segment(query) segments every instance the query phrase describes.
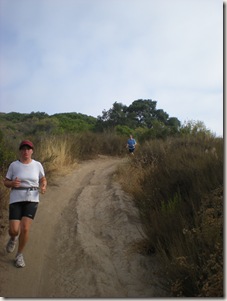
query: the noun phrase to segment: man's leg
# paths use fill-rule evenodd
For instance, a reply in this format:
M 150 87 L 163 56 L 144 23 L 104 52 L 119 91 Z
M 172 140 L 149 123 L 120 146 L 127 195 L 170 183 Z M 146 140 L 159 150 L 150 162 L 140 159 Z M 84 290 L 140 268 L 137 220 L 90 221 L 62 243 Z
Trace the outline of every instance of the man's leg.
M 22 253 L 23 250 L 28 240 L 29 236 L 29 232 L 33 219 L 24 216 L 21 221 L 20 228 L 19 244 L 18 249 L 18 253 Z
M 12 240 L 14 240 L 18 235 L 20 231 L 20 225 L 21 221 L 19 220 L 9 220 L 9 234 Z
M 20 220 L 9 220 L 9 234 L 10 238 L 8 242 L 6 247 L 6 251 L 9 253 L 12 253 L 14 251 L 16 244 L 20 229 Z
M 14 241 L 19 234 L 20 230 L 21 216 L 21 203 L 12 203 L 14 204 L 10 204 L 9 209 L 9 236 L 10 236 L 12 241 Z
M 25 265 L 24 258 L 22 252 L 28 240 L 30 227 L 32 222 L 32 219 L 24 216 L 21 221 L 20 230 L 19 242 L 18 251 L 15 260 L 15 266 L 19 268 L 21 268 L 25 267 Z

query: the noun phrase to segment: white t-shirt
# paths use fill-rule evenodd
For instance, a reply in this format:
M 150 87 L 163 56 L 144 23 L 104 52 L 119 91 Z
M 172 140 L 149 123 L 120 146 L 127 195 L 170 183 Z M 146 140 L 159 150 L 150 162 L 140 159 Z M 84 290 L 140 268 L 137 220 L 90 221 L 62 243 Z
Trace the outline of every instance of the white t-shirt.
M 20 181 L 21 179 L 21 187 L 29 188 L 34 187 L 39 187 L 39 180 L 43 177 L 45 176 L 44 170 L 42 164 L 36 160 L 32 160 L 30 164 L 24 164 L 18 160 L 13 162 L 12 162 L 9 167 L 6 175 L 6 179 L 13 180 L 17 177 Z M 36 190 L 32 190 L 26 189 L 28 190 L 11 189 L 10 196 L 10 204 L 17 202 L 27 201 L 38 202 L 39 202 L 39 193 L 38 189 Z

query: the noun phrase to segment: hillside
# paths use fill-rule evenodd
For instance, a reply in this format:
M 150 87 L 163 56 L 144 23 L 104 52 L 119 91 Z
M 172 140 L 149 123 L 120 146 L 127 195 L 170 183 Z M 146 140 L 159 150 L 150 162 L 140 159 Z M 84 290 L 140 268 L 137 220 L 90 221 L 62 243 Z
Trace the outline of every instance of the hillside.
M 0 155 L 1 177 L 4 178 L 9 164 L 18 157 L 18 146 L 22 138 L 30 139 L 35 145 L 34 158 L 42 163 L 49 183 L 56 174 L 62 174 L 76 164 L 80 167 L 90 163 L 93 165 L 95 159 L 105 156 L 111 161 L 122 157 L 122 162 L 116 170 L 116 179 L 125 193 L 120 193 L 123 200 L 126 193 L 131 196 L 131 207 L 136 206 L 142 226 L 142 230 L 136 225 L 143 238 L 140 242 L 132 240 L 135 257 L 127 257 L 129 270 L 130 265 L 137 256 L 142 260 L 139 254 L 151 255 L 155 253 L 155 261 L 160 260 L 159 274 L 162 279 L 162 287 L 168 290 L 168 296 L 205 297 L 223 297 L 223 172 L 224 152 L 223 139 L 214 135 L 200 122 L 190 121 L 180 127 L 176 118 L 171 118 L 162 110 L 155 110 L 156 102 L 138 100 L 128 107 L 115 103 L 112 109 L 106 111 L 96 119 L 76 113 L 64 113 L 53 116 L 38 112 L 29 114 L 12 113 L 0 115 Z M 83 173 L 71 189 L 76 189 L 74 197 L 68 194 L 68 188 L 72 184 L 70 175 L 64 178 L 70 183 L 63 187 L 60 182 L 55 187 L 49 187 L 47 198 L 55 206 L 48 209 L 46 228 L 42 230 L 46 236 L 46 231 L 52 223 L 52 211 L 56 213 L 56 208 L 62 209 L 56 234 L 48 233 L 52 246 L 41 245 L 46 249 L 40 264 L 49 266 L 49 253 L 58 258 L 58 253 L 61 254 L 59 263 L 52 261 L 52 266 L 59 264 L 61 272 L 67 279 L 67 269 L 71 272 L 71 266 L 81 271 L 80 265 L 69 265 L 64 272 L 65 255 L 70 257 L 66 249 L 60 250 L 69 242 L 63 240 L 62 246 L 56 247 L 56 236 L 68 237 L 77 233 L 78 226 L 77 222 L 78 204 L 82 192 L 85 193 L 87 187 L 97 200 L 96 188 L 104 204 L 111 197 L 111 207 L 120 205 L 115 214 L 124 217 L 122 203 L 115 202 L 118 198 L 118 191 L 112 189 L 108 178 L 99 179 L 102 190 L 91 184 L 96 173 L 102 166 L 97 165 L 85 178 L 86 187 L 76 186 L 84 178 Z M 0 218 L 1 224 L 0 233 L 6 233 L 8 222 L 8 191 L 1 181 L 0 186 Z M 126 144 L 129 134 L 133 134 L 137 142 L 134 156 L 129 156 Z M 148 270 L 153 273 L 154 264 L 151 259 L 143 272 L 148 273 L 149 289 L 153 290 L 153 282 Z M 106 245 L 111 251 L 111 255 L 120 253 L 111 244 L 111 236 L 106 233 Z M 125 228 L 112 218 L 106 228 L 111 233 L 113 226 L 120 227 L 117 233 Z M 84 216 L 96 207 L 97 203 L 85 208 Z M 64 290 L 61 280 L 52 275 L 53 280 Z M 93 240 L 91 245 L 103 248 L 103 244 Z M 125 216 L 125 223 L 134 228 L 129 217 Z M 11 262 L 9 257 L 2 257 L 4 265 Z M 56 207 L 52 200 L 56 200 L 60 197 L 62 199 Z M 38 285 L 35 291 L 43 292 L 43 288 Z M 97 224 L 94 224 L 91 232 L 95 234 Z M 87 220 L 82 218 L 80 225 L 86 224 Z M 84 255 L 84 267 L 89 259 Z M 59 232 L 66 226 L 67 232 Z M 112 240 L 118 245 L 117 237 Z M 106 266 L 111 267 L 109 258 Z M 35 237 L 43 238 L 37 232 Z M 63 292 L 56 288 L 57 294 Z M 101 294 L 102 287 L 96 294 Z M 8 279 L 14 276 L 7 274 Z M 100 233 L 104 231 L 98 226 Z M 99 212 L 95 219 L 100 218 Z M 43 278 L 49 272 L 45 271 Z M 76 275 L 75 282 L 79 281 Z M 66 225 L 66 220 L 71 222 Z M 53 249 L 58 251 L 53 254 Z M 127 238 L 127 230 L 124 234 Z M 104 272 L 108 275 L 108 269 Z M 132 291 L 128 290 L 130 296 Z

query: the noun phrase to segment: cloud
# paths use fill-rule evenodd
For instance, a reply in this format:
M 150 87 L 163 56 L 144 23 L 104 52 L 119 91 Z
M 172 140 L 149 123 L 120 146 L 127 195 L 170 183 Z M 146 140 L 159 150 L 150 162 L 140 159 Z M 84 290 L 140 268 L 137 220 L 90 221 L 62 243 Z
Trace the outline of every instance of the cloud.
M 169 1 L 141 0 L 22 0 L 1 0 L 0 21 L 0 96 L 3 101 L 1 111 L 19 111 L 23 112 L 44 111 L 50 114 L 57 112 L 74 111 L 95 116 L 100 115 L 103 109 L 109 109 L 115 101 L 129 105 L 133 101 L 140 98 L 158 100 L 158 107 L 181 120 L 186 116 L 190 119 L 208 120 L 208 124 L 220 133 L 222 132 L 221 116 L 222 104 L 222 54 L 223 50 L 222 35 L 222 3 L 215 0 L 175 0 Z M 217 120 L 215 126 L 211 119 L 215 116 Z

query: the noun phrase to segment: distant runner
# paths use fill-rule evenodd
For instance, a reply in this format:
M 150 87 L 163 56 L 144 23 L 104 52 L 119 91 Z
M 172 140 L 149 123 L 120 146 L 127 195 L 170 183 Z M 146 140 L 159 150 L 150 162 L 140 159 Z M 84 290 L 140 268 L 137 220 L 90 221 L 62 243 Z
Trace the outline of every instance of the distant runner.
M 134 139 L 132 135 L 131 134 L 129 139 L 128 139 L 126 147 L 128 148 L 130 154 L 134 155 L 134 152 L 136 144 L 137 144 L 135 139 Z

